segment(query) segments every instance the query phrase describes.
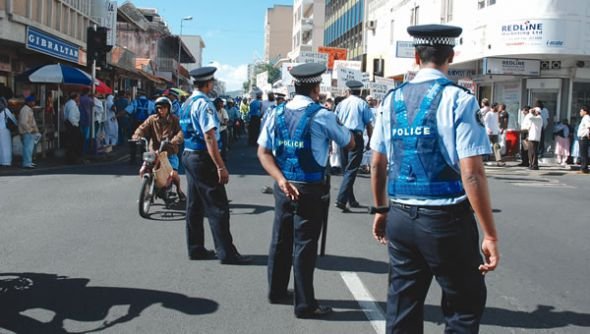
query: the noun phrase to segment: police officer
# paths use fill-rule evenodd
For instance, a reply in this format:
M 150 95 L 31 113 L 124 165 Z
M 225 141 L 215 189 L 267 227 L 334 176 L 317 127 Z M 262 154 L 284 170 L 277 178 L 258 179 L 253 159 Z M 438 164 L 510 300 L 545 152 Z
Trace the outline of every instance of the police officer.
M 391 270 L 387 306 L 387 333 L 423 333 L 423 307 L 429 286 L 434 275 L 442 289 L 442 306 L 447 332 L 458 333 L 477 333 L 486 298 L 486 289 L 483 274 L 496 268 L 499 260 L 497 237 L 483 163 L 481 155 L 490 154 L 490 143 L 485 130 L 477 115 L 479 110 L 477 100 L 466 90 L 457 86 L 445 77 L 454 55 L 453 49 L 455 38 L 461 34 L 462 28 L 442 25 L 411 26 L 407 30 L 414 39 L 416 62 L 422 67 L 413 80 L 388 93 L 380 108 L 382 113 L 377 119 L 371 143 L 373 154 L 372 189 L 375 206 L 371 209 L 376 215 L 374 219 L 373 234 L 378 241 L 388 245 Z M 482 251 L 485 257 L 484 262 L 479 252 L 477 224 L 472 209 L 477 217 L 483 233 Z
M 213 89 L 215 67 L 203 67 L 190 72 L 195 81 L 195 91 L 182 107 L 180 123 L 185 139 L 185 148 L 182 159 L 186 172 L 188 184 L 188 195 L 186 213 L 188 253 L 191 260 L 196 260 L 213 258 L 215 253 L 204 248 L 204 232 L 203 225 L 204 215 L 208 217 L 218 258 L 222 264 L 245 264 L 252 262 L 250 258 L 240 255 L 234 245 L 230 229 L 229 206 L 225 186 L 229 180 L 229 174 L 220 154 L 220 136 L 219 132 L 220 124 L 215 108 L 207 96 Z
M 249 106 L 248 117 L 248 141 L 249 145 L 256 145 L 256 141 L 258 137 L 260 130 L 261 123 L 261 119 L 263 115 L 262 104 L 262 98 L 263 92 L 257 89 L 256 93 L 256 98 L 251 102 Z
M 345 82 L 349 90 L 349 96 L 339 103 L 335 110 L 337 116 L 340 122 L 353 133 L 356 145 L 354 150 L 342 149 L 341 155 L 343 171 L 343 177 L 339 192 L 336 201 L 336 207 L 340 208 L 343 212 L 349 212 L 347 204 L 351 207 L 359 207 L 360 205 L 354 195 L 353 188 L 358 170 L 362 161 L 364 146 L 363 132 L 366 128 L 369 139 L 371 137 L 372 131 L 372 113 L 368 104 L 359 96 L 364 83 L 354 80 Z
M 297 66 L 291 69 L 290 73 L 294 77 L 296 95 L 293 100 L 276 108 L 265 123 L 258 140 L 258 157 L 265 170 L 274 178 L 275 216 L 268 265 L 269 292 L 268 296 L 270 303 L 280 303 L 291 297 L 287 290 L 291 268 L 293 265 L 295 293 L 295 316 L 299 318 L 311 318 L 323 316 L 331 312 L 331 308 L 319 305 L 314 295 L 313 276 L 317 253 L 317 244 L 323 217 L 322 211 L 317 209 L 317 203 L 321 202 L 330 140 L 335 140 L 341 147 L 354 148 L 354 139 L 348 130 L 338 124 L 335 115 L 318 104 L 320 89 L 321 76 L 326 70 L 325 65 L 309 63 Z
M 126 108 L 127 113 L 131 114 L 132 120 L 132 133 L 151 115 L 155 113 L 155 105 L 153 101 L 148 100 L 148 99 L 144 92 L 139 92 L 139 96 L 129 104 Z M 130 164 L 136 164 L 137 148 L 136 143 L 131 142 L 130 145 Z

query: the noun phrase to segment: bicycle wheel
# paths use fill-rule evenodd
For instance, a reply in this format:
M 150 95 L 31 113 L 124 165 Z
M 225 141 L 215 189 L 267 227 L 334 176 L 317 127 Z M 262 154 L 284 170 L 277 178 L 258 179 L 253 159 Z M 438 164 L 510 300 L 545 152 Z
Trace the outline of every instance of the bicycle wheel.
M 152 178 L 148 177 L 144 177 L 141 184 L 139 200 L 139 213 L 141 217 L 145 218 L 149 218 L 148 214 L 150 207 L 153 202 L 152 182 L 153 184 Z

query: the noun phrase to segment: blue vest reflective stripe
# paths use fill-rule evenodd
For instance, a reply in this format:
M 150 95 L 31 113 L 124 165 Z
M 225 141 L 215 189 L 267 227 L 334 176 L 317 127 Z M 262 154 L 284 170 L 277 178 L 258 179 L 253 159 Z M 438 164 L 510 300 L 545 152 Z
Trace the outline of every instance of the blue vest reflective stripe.
M 180 116 L 179 115 L 181 109 L 181 105 L 179 101 L 178 100 L 174 100 L 172 103 L 172 108 L 171 113 L 176 116 Z
M 180 114 L 179 121 L 184 137 L 184 143 L 185 149 L 196 151 L 203 151 L 208 150 L 204 139 L 204 134 L 202 130 L 199 125 L 192 124 L 191 116 L 191 112 L 192 106 L 197 100 L 206 98 L 204 95 L 198 95 L 185 102 L 182 106 L 180 110 Z M 218 148 L 221 148 L 221 143 L 218 139 Z
M 146 99 L 137 99 L 136 102 L 136 114 L 135 116 L 137 120 L 141 121 L 145 121 L 149 116 L 149 101 Z
M 318 183 L 324 181 L 325 171 L 325 167 L 318 164 L 313 156 L 311 145 L 311 124 L 314 116 L 323 107 L 316 103 L 312 103 L 302 112 L 291 112 L 285 113 L 285 105 L 281 104 L 275 110 L 276 117 L 275 140 L 275 160 L 287 180 L 295 182 L 314 183 Z
M 405 84 L 393 91 L 391 118 L 391 136 L 393 148 L 393 160 L 390 164 L 388 191 L 390 197 L 408 197 L 426 199 L 457 197 L 465 194 L 461 181 L 460 175 L 453 167 L 448 165 L 441 151 L 437 126 L 437 111 L 444 88 L 453 82 L 444 78 L 432 82 Z

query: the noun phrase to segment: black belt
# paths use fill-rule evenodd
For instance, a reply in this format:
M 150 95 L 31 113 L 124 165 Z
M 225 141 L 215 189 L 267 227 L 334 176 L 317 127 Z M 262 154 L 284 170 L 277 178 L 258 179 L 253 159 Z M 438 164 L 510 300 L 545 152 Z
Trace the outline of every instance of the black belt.
M 208 152 L 209 151 L 204 150 L 200 151 L 202 150 L 184 150 L 183 154 L 197 155 L 201 156 L 202 155 L 209 155 Z
M 450 212 L 454 212 L 463 211 L 471 208 L 468 199 L 460 203 L 451 205 L 434 206 L 422 205 L 409 205 L 390 201 L 392 207 L 396 207 L 405 211 L 409 211 L 414 209 L 418 212 L 423 211 L 435 211 Z
M 358 135 L 363 135 L 363 131 L 361 130 L 355 130 L 349 129 L 353 134 Z

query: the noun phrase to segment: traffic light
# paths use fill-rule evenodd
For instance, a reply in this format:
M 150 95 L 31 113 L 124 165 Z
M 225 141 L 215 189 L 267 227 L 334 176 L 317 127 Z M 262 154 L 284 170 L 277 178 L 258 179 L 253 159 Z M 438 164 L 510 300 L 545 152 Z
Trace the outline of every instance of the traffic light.
M 106 44 L 107 40 L 107 33 L 108 29 L 104 27 L 98 27 L 96 30 L 92 27 L 88 27 L 87 32 L 87 66 L 91 66 L 93 61 L 96 60 L 97 67 L 106 67 L 107 63 L 106 59 L 106 55 L 113 47 Z

